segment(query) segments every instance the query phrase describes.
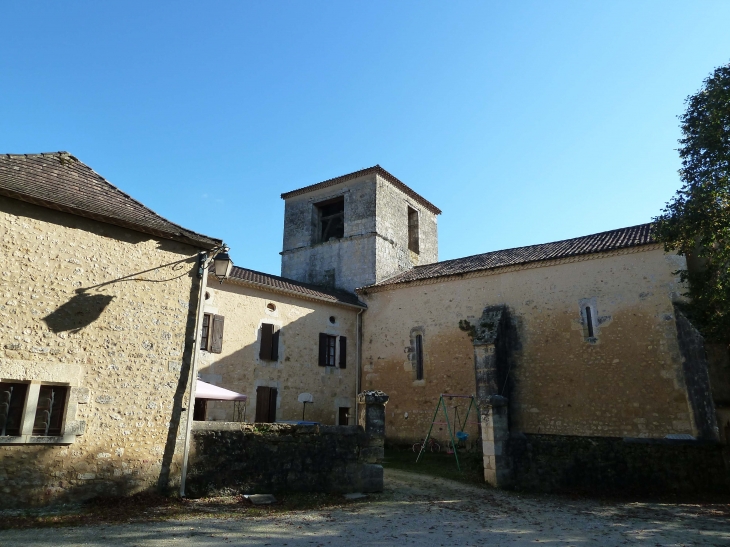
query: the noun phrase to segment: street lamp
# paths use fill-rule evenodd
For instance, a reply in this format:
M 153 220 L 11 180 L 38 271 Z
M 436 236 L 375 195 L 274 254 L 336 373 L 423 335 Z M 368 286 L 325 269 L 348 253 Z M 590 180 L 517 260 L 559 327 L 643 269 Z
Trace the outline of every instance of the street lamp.
M 221 284 L 229 276 L 232 269 L 233 263 L 228 254 L 228 247 L 224 247 L 221 251 L 216 254 L 213 260 L 214 274 Z

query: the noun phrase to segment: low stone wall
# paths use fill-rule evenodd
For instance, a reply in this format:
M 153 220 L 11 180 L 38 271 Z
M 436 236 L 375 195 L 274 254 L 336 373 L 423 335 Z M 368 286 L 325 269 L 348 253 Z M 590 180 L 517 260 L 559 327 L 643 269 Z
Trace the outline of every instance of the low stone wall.
M 523 490 L 549 492 L 569 491 L 596 494 L 610 493 L 633 494 L 701 493 L 730 493 L 730 483 L 722 446 L 718 444 L 668 440 L 653 440 L 550 435 L 518 434 L 510 438 L 513 487 Z
M 279 424 L 260 424 L 217 422 L 195 422 L 193 427 L 192 448 L 187 483 L 187 493 L 192 497 L 222 493 L 270 493 L 280 491 L 308 491 L 341 493 L 383 491 L 383 466 L 365 462 L 370 440 L 361 426 L 310 426 Z

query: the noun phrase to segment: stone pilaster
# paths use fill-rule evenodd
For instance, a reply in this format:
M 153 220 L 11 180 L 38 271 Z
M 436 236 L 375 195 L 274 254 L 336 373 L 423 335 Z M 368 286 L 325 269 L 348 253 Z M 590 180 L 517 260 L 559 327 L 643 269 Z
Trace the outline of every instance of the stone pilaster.
M 373 463 L 382 462 L 384 455 L 385 423 L 385 407 L 390 397 L 381 391 L 367 391 L 358 394 L 359 416 L 359 423 L 364 429 L 368 439 L 367 448 L 361 449 L 360 456 L 361 460 L 368 463 Z

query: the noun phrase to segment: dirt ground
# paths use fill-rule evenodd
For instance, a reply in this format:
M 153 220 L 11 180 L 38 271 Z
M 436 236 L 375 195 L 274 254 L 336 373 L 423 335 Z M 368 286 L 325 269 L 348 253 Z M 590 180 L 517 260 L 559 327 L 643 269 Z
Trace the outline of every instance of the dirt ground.
M 567 546 L 618 546 L 627 545 L 668 546 L 730 545 L 730 504 L 676 504 L 607 502 L 554 496 L 524 495 L 467 485 L 449 480 L 390 469 L 386 473 L 386 491 L 357 501 L 343 503 L 325 509 L 262 513 L 213 513 L 209 516 L 179 517 L 121 524 L 0 530 L 0 546 L 126 546 L 153 547 L 177 544 L 206 546 L 251 545 L 300 547 L 410 545 L 431 546 L 522 546 L 540 544 Z

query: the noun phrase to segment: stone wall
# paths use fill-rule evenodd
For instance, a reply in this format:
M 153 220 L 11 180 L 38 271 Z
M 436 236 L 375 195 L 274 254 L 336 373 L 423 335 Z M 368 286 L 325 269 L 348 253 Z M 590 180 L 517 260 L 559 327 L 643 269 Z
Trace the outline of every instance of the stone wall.
M 197 302 L 196 249 L 188 245 L 159 239 L 130 230 L 0 197 L 1 268 L 0 287 L 0 381 L 29 382 L 31 392 L 44 383 L 70 386 L 61 437 L 0 437 L 0 506 L 17 506 L 87 498 L 100 494 L 128 493 L 177 481 L 187 401 L 186 393 L 195 317 L 191 303 Z M 34 421 L 35 410 L 26 407 L 25 420 Z
M 510 431 L 542 434 L 661 438 L 668 434 L 698 434 L 691 416 L 678 341 L 673 303 L 684 292 L 673 272 L 682 268 L 683 258 L 664 253 L 658 246 L 646 246 L 625 251 L 538 264 L 408 286 L 398 286 L 361 295 L 369 307 L 363 318 L 363 389 L 381 389 L 390 395 L 386 421 L 390 442 L 408 442 L 425 437 L 440 393 L 475 394 L 474 348 L 467 332 L 459 329 L 460 320 L 476 324 L 487 306 L 505 305 L 509 316 L 510 348 L 502 348 L 498 340 L 496 352 L 511 351 L 499 393 L 509 398 Z M 411 332 L 415 329 L 423 333 L 424 379 L 415 378 Z M 583 308 L 587 301 L 594 309 L 597 321 L 594 339 L 588 339 Z M 446 431 L 436 431 L 437 438 L 445 439 Z M 477 426 L 467 429 L 475 439 Z
M 188 494 L 193 497 L 222 493 L 269 493 L 281 491 L 333 492 L 338 493 L 383 491 L 383 469 L 380 465 L 364 462 L 359 451 L 368 447 L 368 438 L 361 426 L 298 426 L 279 424 L 199 423 L 194 424 L 193 447 L 187 483 Z
M 587 437 L 529 434 L 512 436 L 510 447 L 513 469 L 513 486 L 522 490 L 549 492 L 579 492 L 593 495 L 610 494 L 647 494 L 654 495 L 674 493 L 728 493 L 730 484 L 721 445 L 712 443 L 700 444 L 693 442 L 625 439 L 606 437 Z
M 307 405 L 305 419 L 326 424 L 338 425 L 338 411 L 340 407 L 350 408 L 350 426 L 355 424 L 357 365 L 356 321 L 358 309 L 275 293 L 238 284 L 234 281 L 227 281 L 222 285 L 211 285 L 208 289 L 209 299 L 205 301 L 205 312 L 224 316 L 223 351 L 219 355 L 202 351 L 199 366 L 200 377 L 203 381 L 248 395 L 246 420 L 252 422 L 255 417 L 257 386 L 277 388 L 276 420 L 302 420 L 303 405 L 297 398 L 302 393 L 311 393 L 315 402 Z M 319 332 L 346 339 L 346 367 L 318 367 Z M 279 333 L 279 355 L 276 361 L 259 359 L 262 323 L 274 324 Z M 233 421 L 233 402 L 209 402 L 208 407 L 208 418 L 212 420 Z
M 438 262 L 438 243 L 437 216 L 422 205 L 402 192 L 386 180 L 378 176 L 377 183 L 377 211 L 376 230 L 378 234 L 376 256 L 376 282 L 380 282 L 415 266 Z M 409 250 L 408 231 L 408 206 L 418 212 L 419 226 L 419 253 L 414 253 Z

